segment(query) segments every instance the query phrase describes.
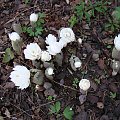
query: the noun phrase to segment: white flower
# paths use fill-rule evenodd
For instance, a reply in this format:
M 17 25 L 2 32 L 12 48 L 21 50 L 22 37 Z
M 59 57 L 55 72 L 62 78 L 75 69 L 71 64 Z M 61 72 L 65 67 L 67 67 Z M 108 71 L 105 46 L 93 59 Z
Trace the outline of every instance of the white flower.
M 120 33 L 119 35 L 115 37 L 114 42 L 115 47 L 119 52 L 120 50 Z
M 81 61 L 76 61 L 74 64 L 75 68 L 77 68 L 81 67 L 82 63 Z
M 11 41 L 15 41 L 20 40 L 20 37 L 18 33 L 17 32 L 13 32 L 9 34 L 8 35 Z
M 87 91 L 89 89 L 90 85 L 90 81 L 86 79 L 81 79 L 79 83 L 80 90 L 81 88 L 82 90 Z
M 53 55 L 57 55 L 55 54 L 60 53 L 62 48 L 60 44 L 58 43 L 60 42 L 55 42 L 53 43 L 48 46 L 47 47 L 47 52 L 48 50 L 49 54 Z
M 26 49 L 24 50 L 25 58 L 27 59 L 34 60 L 38 59 L 39 60 L 41 56 L 41 49 L 37 43 L 29 43 L 31 44 L 27 45 Z
M 30 16 L 30 21 L 32 22 L 36 22 L 38 19 L 38 14 L 34 13 L 33 12 Z
M 82 39 L 80 37 L 78 40 L 79 45 L 80 44 L 82 44 Z
M 62 38 L 59 40 L 59 44 L 61 45 L 61 49 L 62 48 L 67 46 L 67 42 Z
M 46 69 L 47 74 L 49 75 L 53 75 L 54 74 L 53 69 L 54 68 L 50 67 Z
M 24 66 L 23 66 L 18 65 L 14 67 L 13 70 L 15 70 L 11 72 L 10 77 L 12 82 L 14 82 L 15 86 L 18 86 L 20 88 L 18 89 L 23 89 L 28 87 L 30 83 L 30 71 Z
M 45 40 L 46 44 L 50 45 L 54 43 L 55 42 L 57 42 L 57 39 L 54 35 L 50 34 L 49 34 L 47 38 L 46 36 L 46 42 Z
M 75 35 L 72 29 L 70 28 L 63 28 L 59 31 L 60 37 L 60 38 L 64 39 L 66 42 L 67 43 L 71 43 L 69 42 L 75 41 Z
M 49 52 L 45 51 L 42 51 L 41 55 L 41 59 L 43 62 L 46 61 L 50 61 L 51 59 L 51 54 L 50 56 Z

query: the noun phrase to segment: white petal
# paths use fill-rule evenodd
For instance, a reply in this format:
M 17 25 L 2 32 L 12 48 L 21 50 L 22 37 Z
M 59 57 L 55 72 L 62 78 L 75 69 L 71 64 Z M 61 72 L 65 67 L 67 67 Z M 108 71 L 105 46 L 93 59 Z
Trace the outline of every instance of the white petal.
M 8 35 L 11 41 L 12 40 L 13 41 L 20 40 L 20 37 L 18 33 L 17 32 L 13 32 Z
M 37 43 L 29 43 L 31 44 L 27 45 L 26 49 L 24 50 L 25 58 L 27 59 L 34 60 L 38 59 L 39 60 L 41 56 L 41 49 Z
M 17 86 L 21 89 L 27 88 L 29 86 L 30 82 L 30 71 L 24 66 L 16 65 L 18 66 L 14 66 L 16 67 L 12 69 L 15 70 L 11 72 L 10 77 L 12 82 L 14 82 L 15 86 Z
M 114 42 L 115 47 L 119 52 L 120 50 L 120 33 L 119 35 L 115 37 Z
M 81 79 L 79 83 L 80 90 L 81 88 L 82 90 L 87 91 L 89 89 L 90 85 L 90 81 L 86 79 Z
M 49 34 L 47 38 L 46 36 L 46 42 L 45 40 L 46 44 L 50 45 L 55 42 L 57 42 L 57 39 L 54 35 L 50 34 Z
M 60 37 L 60 38 L 64 39 L 67 43 L 74 41 L 75 41 L 75 35 L 71 28 L 63 28 L 59 31 Z
M 30 16 L 30 21 L 32 22 L 36 22 L 38 19 L 38 14 L 32 13 Z

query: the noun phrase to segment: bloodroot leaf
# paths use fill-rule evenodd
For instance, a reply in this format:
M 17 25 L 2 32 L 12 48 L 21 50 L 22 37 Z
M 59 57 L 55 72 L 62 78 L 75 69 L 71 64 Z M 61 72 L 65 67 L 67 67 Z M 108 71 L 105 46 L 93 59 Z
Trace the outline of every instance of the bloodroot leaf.
M 38 72 L 34 75 L 33 82 L 34 83 L 38 85 L 42 85 L 44 81 L 44 75 L 42 71 Z
M 62 66 L 63 57 L 63 53 L 62 52 L 60 53 L 55 56 L 55 61 L 59 64 L 57 65 Z
M 72 116 L 74 115 L 74 111 L 69 109 L 71 108 L 68 106 L 64 109 L 63 113 L 64 117 L 69 120 L 72 120 Z
M 7 48 L 5 51 L 4 57 L 3 58 L 3 62 L 6 63 L 7 63 L 14 58 L 14 55 L 10 48 Z

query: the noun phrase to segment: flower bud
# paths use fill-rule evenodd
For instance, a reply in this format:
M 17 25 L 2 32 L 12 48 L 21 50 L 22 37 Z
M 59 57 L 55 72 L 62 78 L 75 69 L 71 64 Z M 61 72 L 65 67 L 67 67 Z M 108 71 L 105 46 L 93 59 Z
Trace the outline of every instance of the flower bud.
M 41 59 L 43 62 L 46 61 L 50 61 L 51 59 L 51 54 L 50 56 L 49 52 L 45 51 L 42 51 L 41 55 Z
M 90 87 L 90 81 L 86 79 L 81 79 L 79 83 L 80 90 L 81 89 L 85 91 L 87 91 Z
M 79 45 L 80 44 L 82 44 L 82 39 L 80 37 L 78 40 Z
M 32 13 L 30 16 L 30 21 L 32 22 L 36 22 L 38 19 L 38 14 Z
M 16 54 L 20 54 L 21 52 L 22 46 L 22 42 L 23 44 L 22 40 L 17 32 L 13 32 L 9 34 L 9 38 L 10 38 L 13 49 L 18 53 Z
M 76 61 L 74 64 L 75 68 L 77 68 L 81 67 L 82 63 L 80 61 Z
M 18 33 L 17 32 L 13 32 L 9 34 L 9 37 L 11 41 L 15 41 L 20 40 L 20 37 Z
M 54 68 L 50 67 L 46 69 L 47 74 L 51 76 L 52 75 L 54 74 L 53 69 Z

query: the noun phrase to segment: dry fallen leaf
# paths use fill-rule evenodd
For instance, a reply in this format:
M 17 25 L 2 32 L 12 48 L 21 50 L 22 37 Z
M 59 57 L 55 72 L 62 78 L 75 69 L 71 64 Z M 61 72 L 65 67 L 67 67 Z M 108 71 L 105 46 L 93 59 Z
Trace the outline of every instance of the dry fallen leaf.
M 6 108 L 4 115 L 5 114 L 9 119 L 10 117 L 10 113 L 8 109 Z
M 14 86 L 16 85 L 12 82 L 6 82 L 6 84 L 4 86 L 5 89 L 12 88 L 16 87 Z
M 88 120 L 88 117 L 87 112 L 83 111 L 81 111 L 75 118 L 74 120 Z
M 98 64 L 99 68 L 103 70 L 104 68 L 105 70 L 105 64 L 103 59 L 99 59 Z

